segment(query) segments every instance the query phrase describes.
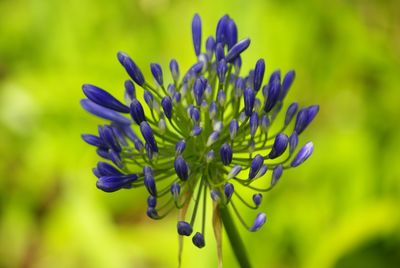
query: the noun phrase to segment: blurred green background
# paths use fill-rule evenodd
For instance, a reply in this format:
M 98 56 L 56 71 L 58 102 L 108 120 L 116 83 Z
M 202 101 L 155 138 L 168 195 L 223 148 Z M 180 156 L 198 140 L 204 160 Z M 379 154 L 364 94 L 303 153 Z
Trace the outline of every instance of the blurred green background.
M 149 62 L 160 62 L 165 70 L 174 56 L 185 70 L 195 59 L 191 42 L 190 23 L 194 13 L 199 12 L 203 22 L 203 37 L 214 33 L 218 18 L 227 13 L 238 23 L 240 38 L 250 36 L 252 44 L 243 58 L 245 70 L 251 68 L 259 57 L 266 58 L 268 74 L 279 67 L 283 71 L 296 68 L 297 77 L 289 98 L 305 104 L 320 103 L 320 115 L 303 135 L 301 142 L 313 139 L 316 148 L 312 157 L 301 167 L 286 173 L 275 190 L 264 196 L 263 210 L 267 212 L 269 222 L 256 234 L 241 231 L 255 267 L 400 267 L 400 166 L 396 166 L 400 145 L 399 103 L 400 67 L 400 3 L 396 1 L 316 1 L 261 1 L 223 1 L 145 0 L 133 1 L 79 0 L 56 1 L 30 0 L 0 0 L 0 267 L 177 267 L 176 213 L 157 223 L 145 217 L 145 191 L 120 191 L 114 194 L 106 194 L 96 189 L 91 169 L 98 159 L 93 149 L 81 142 L 80 133 L 95 132 L 99 120 L 80 109 L 81 85 L 86 82 L 102 86 L 121 99 L 126 75 L 116 59 L 116 51 L 123 50 L 130 54 L 149 78 Z M 183 267 L 216 267 L 217 259 L 212 231 L 209 227 L 206 236 L 207 247 L 200 250 L 187 243 L 183 254 Z M 237 267 L 228 243 L 224 240 L 224 267 Z

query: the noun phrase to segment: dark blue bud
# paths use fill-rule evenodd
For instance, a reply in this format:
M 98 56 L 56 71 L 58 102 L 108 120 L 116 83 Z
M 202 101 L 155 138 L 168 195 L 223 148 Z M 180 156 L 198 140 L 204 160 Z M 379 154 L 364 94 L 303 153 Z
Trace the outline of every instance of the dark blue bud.
M 279 98 L 281 100 L 283 100 L 287 94 L 295 78 L 295 72 L 294 70 L 290 70 L 285 76 L 282 82 L 282 89 Z
M 129 75 L 138 85 L 143 86 L 143 85 L 145 82 L 144 77 L 141 71 L 132 59 L 126 54 L 122 52 L 118 52 L 117 56 L 119 61 Z
M 200 16 L 196 13 L 193 18 L 192 23 L 192 36 L 194 47 L 195 53 L 198 57 L 199 56 L 201 48 L 201 43 L 202 29 Z
M 242 95 L 245 88 L 245 83 L 243 78 L 240 77 L 236 80 L 235 87 L 237 90 L 236 96 L 238 97 Z
M 154 155 L 152 150 L 149 144 L 147 143 L 145 143 L 145 149 L 148 159 L 151 160 L 153 159 L 153 155 Z
M 205 84 L 199 77 L 195 82 L 193 86 L 193 92 L 196 100 L 196 104 L 199 106 L 201 104 L 203 95 L 205 88 Z
M 206 43 L 206 49 L 209 57 L 211 58 L 215 49 L 215 41 L 213 37 L 211 36 L 207 38 Z
M 232 161 L 232 151 L 231 147 L 228 143 L 224 143 L 221 147 L 220 150 L 220 154 L 221 160 L 224 165 L 229 165 Z
M 217 25 L 216 32 L 216 42 L 218 43 L 222 43 L 222 44 L 226 43 L 226 29 L 230 19 L 228 15 L 224 15 L 219 21 Z
M 165 114 L 167 118 L 171 119 L 172 115 L 172 99 L 168 96 L 164 96 L 161 102 L 161 107 L 162 105 Z
M 272 159 L 276 158 L 282 155 L 285 151 L 287 147 L 288 143 L 288 138 L 285 134 L 281 133 L 279 133 L 275 138 L 275 140 L 271 150 L 268 156 L 271 160 Z
M 167 91 L 170 96 L 172 96 L 176 91 L 176 86 L 173 84 L 169 84 L 167 88 Z
M 296 148 L 298 144 L 298 136 L 296 132 L 293 132 L 291 136 L 289 138 L 289 151 L 290 155 L 293 154 L 293 153 Z
M 123 175 L 123 173 L 116 168 L 110 164 L 105 162 L 98 162 L 97 167 L 97 169 L 99 173 L 101 176 L 118 175 Z
M 121 146 L 127 146 L 129 145 L 126 138 L 125 133 L 124 135 L 123 131 L 120 126 L 116 125 L 111 125 L 113 132 L 116 138 L 116 139 Z
M 159 219 L 159 216 L 157 211 L 154 207 L 150 207 L 150 205 L 147 210 L 147 213 L 146 213 L 149 218 L 154 219 Z
M 184 221 L 178 221 L 177 228 L 178 233 L 179 235 L 190 236 L 192 232 L 192 228 L 190 224 Z
M 126 80 L 124 84 L 125 90 L 125 97 L 130 100 L 136 98 L 136 92 L 134 84 L 131 80 Z
M 218 111 L 217 105 L 213 100 L 210 104 L 209 109 L 209 115 L 210 119 L 214 119 Z
M 225 103 L 226 99 L 226 94 L 224 90 L 220 89 L 217 94 L 217 96 L 218 104 L 223 107 Z
M 158 85 L 163 86 L 163 76 L 162 69 L 160 65 L 156 63 L 153 63 L 150 65 L 152 74 Z
M 201 129 L 203 128 L 197 125 L 194 125 L 191 131 L 191 135 L 190 133 L 191 136 L 196 136 L 200 135 L 203 129 Z
M 120 153 L 122 149 L 118 141 L 117 140 L 113 130 L 112 127 L 108 126 L 103 126 L 105 127 L 101 129 L 103 130 L 99 133 L 102 139 L 108 146 L 110 148 L 116 152 Z
M 152 93 L 146 90 L 145 89 L 143 96 L 146 103 L 150 109 L 154 109 L 153 108 L 154 97 Z
M 134 140 L 133 140 L 136 151 L 137 150 L 141 152 L 142 151 L 144 146 L 141 140 L 137 139 L 136 139 Z
M 266 215 L 263 213 L 258 213 L 258 214 L 254 222 L 252 227 L 250 229 L 251 232 L 254 232 L 258 230 L 265 224 L 266 220 Z
M 102 148 L 106 148 L 108 147 L 102 139 L 94 135 L 88 134 L 82 134 L 81 136 L 84 141 L 89 144 L 94 146 Z
M 237 35 L 238 35 L 237 31 L 237 27 L 235 23 L 232 19 L 229 19 L 228 23 L 227 23 L 225 32 L 226 36 L 226 42 L 228 46 L 228 49 L 232 48 L 237 42 L 238 38 Z
M 197 232 L 192 238 L 192 241 L 195 246 L 199 248 L 203 248 L 205 246 L 205 242 L 204 237 L 201 233 Z
M 264 158 L 259 154 L 257 154 L 253 159 L 250 166 L 249 174 L 248 179 L 250 180 L 254 179 L 257 174 L 263 165 L 264 161 Z
M 297 102 L 293 102 L 292 105 L 291 103 L 287 109 L 285 119 L 285 123 L 283 124 L 287 125 L 289 124 L 296 113 L 298 108 L 298 104 Z
M 87 111 L 92 114 L 102 118 L 105 119 L 124 125 L 130 125 L 131 121 L 123 116 L 117 112 L 113 110 L 106 108 L 95 103 L 90 100 L 86 99 L 84 99 L 80 101 L 81 106 Z
M 307 108 L 307 118 L 306 122 L 307 126 L 310 124 L 315 117 L 319 111 L 319 105 L 312 105 Z
M 173 58 L 170 62 L 170 65 L 169 65 L 171 73 L 172 76 L 174 81 L 177 82 L 179 79 L 180 74 L 179 70 L 179 66 L 176 60 L 174 59 Z
M 154 176 L 154 174 L 152 168 L 148 166 L 144 166 L 143 169 L 143 174 L 146 176 Z
M 226 183 L 224 187 L 224 192 L 227 199 L 229 201 L 232 196 L 232 195 L 234 191 L 234 185 L 231 183 Z
M 174 92 L 173 96 L 173 100 L 177 103 L 179 103 L 181 99 L 181 93 L 179 92 Z
M 253 138 L 257 130 L 258 126 L 258 114 L 254 112 L 253 112 L 250 117 L 250 123 L 249 121 L 250 129 L 250 133 Z
M 210 193 L 212 200 L 218 203 L 219 203 L 221 198 L 220 195 L 219 191 L 215 189 L 212 189 L 210 192 Z
M 109 149 L 98 148 L 96 151 L 97 154 L 101 157 L 105 159 L 111 160 L 109 159 L 111 159 L 110 154 L 108 150 Z
M 237 133 L 239 127 L 238 122 L 236 119 L 232 119 L 229 125 L 229 130 L 231 139 L 233 140 L 235 137 Z
M 292 162 L 291 161 L 291 166 L 294 167 L 296 167 L 303 163 L 304 161 L 310 157 L 313 151 L 314 147 L 312 142 L 309 142 L 303 146 L 299 151 Z
M 188 179 L 189 173 L 189 169 L 187 164 L 183 157 L 180 155 L 178 156 L 177 156 L 174 162 L 174 166 L 176 173 L 178 176 L 182 181 L 186 181 Z
M 250 40 L 251 39 L 248 38 L 244 39 L 235 44 L 228 52 L 226 56 L 226 61 L 232 63 L 243 51 L 247 49 L 250 44 Z
M 208 147 L 215 143 L 216 141 L 219 137 L 220 132 L 218 131 L 213 131 L 208 138 L 206 145 Z
M 170 191 L 171 193 L 175 200 L 176 199 L 179 197 L 181 189 L 180 185 L 176 182 L 172 184 L 170 188 Z
M 110 151 L 109 154 L 110 160 L 117 166 L 122 169 L 124 166 L 124 165 L 121 158 L 119 153 L 114 151 Z
M 235 73 L 238 75 L 240 71 L 242 64 L 242 60 L 240 56 L 238 56 L 234 61 Z
M 268 95 L 267 99 L 265 103 L 264 110 L 266 113 L 270 112 L 277 102 L 278 100 L 280 89 L 281 86 L 280 85 L 279 81 L 275 80 L 269 86 L 268 91 Z
M 280 164 L 276 166 L 273 171 L 272 176 L 271 182 L 271 186 L 274 186 L 279 180 L 282 175 L 283 171 L 283 166 Z
M 220 60 L 224 59 L 225 55 L 224 48 L 222 43 L 217 43 L 215 51 L 216 58 L 217 62 L 222 61 Z
M 175 148 L 176 155 L 177 154 L 182 154 L 185 149 L 186 145 L 186 144 L 185 140 L 181 140 L 177 142 Z
M 130 113 L 133 120 L 139 125 L 142 124 L 140 123 L 146 120 L 143 108 L 141 104 L 137 99 L 133 99 L 130 106 Z
M 190 67 L 190 71 L 195 72 L 193 73 L 198 74 L 202 71 L 204 64 L 203 62 L 198 62 L 194 64 L 193 64 L 191 68 Z
M 267 133 L 270 125 L 270 120 L 269 120 L 268 116 L 264 115 L 261 119 L 261 123 L 260 123 L 262 131 L 265 133 Z
M 156 184 L 154 178 L 155 177 L 151 174 L 145 174 L 144 177 L 144 184 L 146 188 L 150 195 L 155 196 L 157 195 L 157 191 Z
M 253 108 L 255 100 L 255 92 L 250 88 L 246 88 L 244 92 L 244 103 L 245 113 L 247 116 L 251 116 L 252 112 L 253 112 Z
M 100 178 L 102 176 L 99 171 L 98 168 L 93 168 L 92 171 L 94 175 L 98 178 Z
M 256 64 L 255 66 L 254 75 L 254 90 L 257 91 L 259 90 L 262 84 L 263 79 L 265 70 L 265 62 L 263 59 L 259 59 Z
M 219 79 L 219 83 L 221 84 L 225 82 L 227 69 L 228 69 L 226 62 L 223 58 L 222 60 L 219 61 L 217 67 L 217 74 Z
M 137 180 L 137 175 L 135 174 L 132 174 L 128 175 L 114 175 L 104 176 L 99 179 L 98 180 L 96 184 L 97 188 L 106 192 L 113 192 L 118 190 L 122 188 L 130 188 L 133 182 Z
M 118 112 L 127 113 L 129 113 L 129 108 L 114 97 L 111 94 L 104 90 L 100 88 L 93 85 L 88 84 L 84 84 L 82 87 L 84 93 L 88 98 L 89 99 L 95 103 L 107 108 L 114 110 Z
M 200 119 L 200 113 L 199 109 L 195 108 L 193 108 L 192 110 L 191 108 L 190 115 L 191 119 L 195 121 L 196 122 L 198 122 Z
M 152 130 L 149 124 L 145 121 L 144 120 L 141 124 L 140 122 L 140 130 L 144 139 L 149 146 L 152 151 L 154 152 L 158 152 L 158 147 Z
M 242 169 L 243 168 L 239 165 L 235 165 L 228 174 L 227 176 L 227 180 L 231 179 L 231 178 L 235 177 L 239 174 Z
M 277 70 L 275 70 L 270 76 L 269 83 L 267 84 L 271 85 L 275 82 L 278 82 L 280 85 L 281 79 L 281 73 L 279 69 Z
M 307 108 L 302 108 L 297 114 L 296 120 L 294 128 L 294 130 L 298 135 L 302 133 L 306 127 L 307 126 L 308 110 Z
M 262 200 L 263 197 L 261 193 L 256 193 L 258 194 L 254 194 L 252 198 L 255 205 L 257 207 L 261 204 Z
M 153 208 L 155 208 L 157 204 L 157 198 L 154 196 L 150 195 L 147 200 L 148 207 Z

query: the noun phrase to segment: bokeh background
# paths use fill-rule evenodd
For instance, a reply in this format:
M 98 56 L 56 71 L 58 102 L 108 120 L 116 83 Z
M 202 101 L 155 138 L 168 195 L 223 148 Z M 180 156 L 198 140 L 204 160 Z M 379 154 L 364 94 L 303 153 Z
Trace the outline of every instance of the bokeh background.
M 79 133 L 94 133 L 100 120 L 84 112 L 79 105 L 82 83 L 89 82 L 103 87 L 122 98 L 125 73 L 116 60 L 116 51 L 123 50 L 130 54 L 149 78 L 149 62 L 160 62 L 165 69 L 173 56 L 179 61 L 182 69 L 188 68 L 195 59 L 191 42 L 190 23 L 194 13 L 199 12 L 203 21 L 203 37 L 214 33 L 217 20 L 227 12 L 238 24 L 240 37 L 251 37 L 252 43 L 244 57 L 244 69 L 250 69 L 259 57 L 266 58 L 268 74 L 279 67 L 283 72 L 293 67 L 298 73 L 289 98 L 306 104 L 319 103 L 321 107 L 319 115 L 303 136 L 302 141 L 313 140 L 316 148 L 312 157 L 298 169 L 286 173 L 275 190 L 264 196 L 263 210 L 267 212 L 269 221 L 257 235 L 240 229 L 255 267 L 337 267 L 400 267 L 400 168 L 399 164 L 400 132 L 400 92 L 400 3 L 396 1 L 343 1 L 288 1 L 224 1 L 144 0 L 134 1 L 80 0 L 55 1 L 31 0 L 1 0 L 0 8 L 0 267 L 177 267 L 176 213 L 161 221 L 151 221 L 145 215 L 145 191 L 120 191 L 114 194 L 107 194 L 97 190 L 91 170 L 98 158 L 93 149 L 83 143 Z M 183 254 L 183 267 L 216 267 L 217 260 L 212 231 L 208 228 L 206 248 L 200 250 L 187 243 Z M 237 267 L 228 242 L 224 240 L 224 267 Z M 249 210 L 245 216 L 253 217 Z

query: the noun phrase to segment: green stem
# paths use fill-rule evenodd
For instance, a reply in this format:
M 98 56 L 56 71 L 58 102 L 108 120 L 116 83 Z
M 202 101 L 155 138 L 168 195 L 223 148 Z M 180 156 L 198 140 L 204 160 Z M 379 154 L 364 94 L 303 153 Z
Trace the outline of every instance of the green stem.
M 246 252 L 246 249 L 242 241 L 229 211 L 227 207 L 220 209 L 221 217 L 224 226 L 230 242 L 232 248 L 236 258 L 241 268 L 251 268 L 251 265 L 248 256 Z

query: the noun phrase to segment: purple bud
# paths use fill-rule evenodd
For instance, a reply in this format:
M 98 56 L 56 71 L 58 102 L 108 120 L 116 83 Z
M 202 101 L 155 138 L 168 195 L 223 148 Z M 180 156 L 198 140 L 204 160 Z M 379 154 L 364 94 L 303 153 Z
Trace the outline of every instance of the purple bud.
M 306 127 L 307 126 L 308 110 L 307 108 L 302 108 L 298 113 L 296 118 L 295 127 L 294 125 L 294 130 L 297 134 L 301 134 Z
M 123 173 L 121 172 L 116 168 L 110 164 L 105 162 L 98 162 L 97 167 L 98 172 L 101 176 L 118 175 L 123 175 Z
M 260 88 L 263 80 L 265 69 L 265 63 L 263 59 L 259 59 L 256 64 L 254 72 L 254 87 L 253 87 L 255 91 L 259 91 Z
M 233 192 L 234 192 L 234 188 L 233 184 L 228 182 L 228 183 L 225 184 L 224 188 L 224 192 L 227 199 L 229 201 L 232 196 Z
M 206 43 L 206 49 L 209 57 L 211 58 L 213 54 L 215 47 L 215 41 L 213 37 L 211 36 L 207 38 Z
M 226 29 L 230 19 L 228 15 L 224 15 L 219 21 L 217 25 L 216 32 L 216 42 L 218 43 L 222 43 L 222 44 L 226 43 Z
M 147 200 L 148 207 L 153 208 L 155 208 L 157 204 L 157 198 L 154 196 L 150 195 Z
M 225 82 L 227 69 L 228 69 L 227 66 L 226 61 L 223 59 L 219 61 L 217 67 L 217 74 L 219 79 L 219 83 L 221 84 Z
M 217 43 L 215 51 L 216 58 L 217 62 L 218 62 L 225 58 L 225 54 L 223 44 L 221 43 Z
M 144 139 L 149 146 L 152 151 L 154 152 L 158 152 L 158 147 L 152 130 L 149 124 L 145 121 L 144 120 L 141 124 L 140 122 L 140 130 Z
M 94 135 L 88 134 L 82 134 L 81 136 L 84 141 L 90 145 L 91 145 L 102 148 L 106 148 L 108 147 L 102 139 Z
M 291 103 L 287 109 L 286 115 L 285 118 L 285 125 L 287 125 L 289 124 L 296 113 L 298 108 L 298 104 L 297 102 L 293 102 L 292 105 Z
M 280 164 L 276 166 L 273 171 L 271 183 L 271 186 L 274 186 L 278 181 L 282 175 L 283 171 L 283 166 Z
M 253 201 L 256 207 L 257 207 L 261 204 L 262 200 L 263 197 L 261 193 L 256 193 L 258 194 L 254 194 L 253 197 Z
M 261 119 L 261 128 L 264 133 L 267 133 L 270 125 L 270 121 L 268 117 L 269 116 L 264 115 Z
M 200 16 L 196 13 L 193 18 L 192 23 L 192 36 L 195 52 L 196 55 L 199 56 L 201 48 L 201 41 L 202 29 Z
M 219 133 L 220 135 L 219 131 L 213 131 L 208 138 L 206 145 L 208 147 L 215 143 L 218 138 L 219 138 Z
M 141 104 L 137 99 L 133 99 L 130 106 L 130 112 L 131 116 L 135 122 L 139 125 L 142 124 L 140 123 L 146 120 L 143 108 Z
M 272 73 L 270 77 L 269 82 L 268 84 L 271 85 L 275 82 L 278 82 L 280 85 L 281 79 L 281 74 L 279 69 L 277 70 L 276 70 Z
M 307 110 L 307 118 L 306 122 L 307 126 L 310 124 L 315 117 L 319 111 L 319 105 L 311 105 L 313 106 L 309 106 Z
M 129 113 L 129 108 L 114 97 L 111 94 L 104 90 L 100 88 L 93 85 L 88 84 L 84 84 L 82 87 L 84 94 L 92 101 L 97 104 L 115 111 L 125 113 Z
M 200 113 L 199 109 L 198 109 L 194 107 L 195 108 L 191 109 L 190 114 L 191 119 L 195 121 L 196 122 L 198 122 L 200 119 Z
M 181 99 L 181 93 L 179 92 L 174 92 L 173 95 L 173 100 L 176 102 L 174 103 L 179 103 Z
M 229 20 L 226 26 L 225 32 L 226 38 L 226 42 L 228 46 L 228 49 L 232 48 L 237 42 L 238 37 L 237 36 L 237 27 L 235 23 L 232 19 L 229 19 Z
M 144 175 L 144 184 L 146 188 L 150 195 L 155 196 L 157 195 L 157 190 L 155 182 L 154 177 L 153 175 L 148 173 Z
M 176 182 L 172 184 L 170 189 L 171 193 L 175 200 L 179 197 L 181 189 L 180 185 Z
M 186 144 L 185 140 L 181 140 L 177 142 L 175 148 L 176 155 L 177 154 L 182 154 L 185 149 L 186 145 Z
M 190 67 L 190 71 L 196 73 L 194 74 L 198 74 L 202 71 L 204 64 L 203 62 L 198 62 L 194 64 L 193 64 L 191 68 Z
M 278 100 L 280 89 L 280 85 L 279 81 L 275 80 L 269 86 L 268 91 L 268 95 L 267 99 L 265 103 L 264 110 L 266 113 L 270 112 L 277 102 Z
M 224 165 L 229 165 L 232 161 L 232 151 L 231 147 L 228 143 L 225 143 L 221 146 L 220 150 L 220 154 L 221 160 Z
M 192 232 L 192 228 L 190 224 L 184 221 L 178 221 L 177 228 L 178 233 L 179 235 L 190 236 Z
M 288 138 L 285 134 L 281 133 L 279 133 L 276 137 L 274 143 L 270 152 L 268 156 L 270 159 L 274 159 L 282 155 L 285 151 L 287 147 L 288 143 Z
M 105 119 L 124 125 L 130 125 L 131 121 L 123 116 L 117 112 L 113 110 L 106 108 L 95 103 L 90 100 L 86 99 L 84 99 L 80 101 L 81 106 L 87 111 L 92 114 Z
M 229 128 L 230 136 L 232 140 L 234 139 L 237 133 L 238 127 L 239 129 L 238 121 L 236 119 L 232 119 L 230 123 Z
M 264 158 L 259 154 L 257 154 L 253 159 L 250 166 L 249 174 L 248 179 L 251 180 L 255 177 L 260 169 L 263 165 L 264 161 Z
M 118 52 L 117 56 L 119 61 L 129 75 L 138 85 L 143 86 L 143 85 L 145 82 L 143 75 L 141 71 L 132 59 L 126 54 L 122 52 Z
M 199 106 L 201 103 L 202 99 L 206 84 L 199 78 L 197 78 L 193 86 L 193 92 L 196 100 L 196 104 Z
M 137 180 L 137 175 L 135 174 L 132 174 L 128 175 L 112 175 L 104 176 L 99 179 L 98 180 L 96 184 L 97 188 L 106 192 L 113 192 L 118 190 L 122 188 L 130 188 L 132 183 Z
M 209 115 L 210 119 L 214 119 L 218 110 L 217 105 L 213 100 L 210 104 L 209 109 Z
M 309 142 L 303 146 L 299 151 L 292 162 L 291 161 L 291 165 L 292 167 L 296 167 L 303 163 L 303 162 L 310 157 L 312 153 L 314 148 L 312 142 Z
M 254 112 L 253 112 L 250 117 L 250 123 L 249 121 L 250 129 L 250 133 L 253 138 L 257 130 L 258 126 L 258 114 Z
M 279 98 L 281 100 L 283 100 L 287 94 L 295 78 L 295 72 L 294 70 L 290 70 L 285 76 L 282 82 L 282 89 Z
M 172 115 L 172 99 L 168 96 L 164 96 L 161 102 L 161 107 L 162 105 L 165 114 L 167 118 L 171 119 Z
M 219 105 L 223 107 L 225 103 L 226 99 L 226 92 L 225 94 L 224 90 L 221 89 L 218 91 L 217 98 Z
M 211 150 L 207 153 L 206 158 L 207 163 L 209 163 L 215 158 L 215 154 L 214 150 Z
M 116 152 L 120 153 L 122 149 L 118 141 L 117 140 L 112 128 L 113 127 L 107 126 L 103 126 L 105 127 L 101 128 L 99 134 L 102 139 L 108 146 L 110 148 Z
M 149 206 L 147 210 L 147 213 L 146 213 L 149 218 L 154 219 L 159 219 L 159 216 L 157 210 L 153 207 Z
M 200 126 L 196 125 L 194 125 L 191 131 L 190 135 L 193 136 L 197 136 L 201 134 L 202 130 L 202 128 Z
M 266 215 L 263 213 L 258 213 L 258 214 L 255 220 L 253 225 L 250 229 L 251 232 L 254 232 L 258 230 L 265 224 L 266 220 Z
M 203 248 L 205 246 L 205 242 L 204 237 L 201 233 L 197 232 L 192 238 L 192 241 L 195 246 L 199 248 Z
M 125 97 L 130 100 L 136 98 L 136 92 L 135 87 L 132 81 L 130 80 L 126 80 L 124 84 L 125 90 Z
M 246 88 L 244 92 L 244 99 L 245 113 L 247 116 L 251 116 L 253 109 L 255 99 L 255 95 L 254 91 L 250 88 Z
M 298 144 L 298 136 L 296 132 L 293 132 L 291 136 L 289 138 L 289 151 L 290 155 L 293 154 L 293 153 L 296 148 Z
M 180 154 L 179 156 L 177 156 L 174 162 L 174 166 L 176 173 L 178 176 L 182 181 L 186 181 L 188 178 L 189 174 L 189 170 L 186 162 Z
M 146 90 L 145 89 L 143 97 L 146 103 L 149 107 L 150 109 L 154 109 L 153 108 L 154 97 L 152 93 Z
M 170 62 L 170 68 L 171 74 L 173 78 L 174 81 L 177 82 L 179 78 L 180 73 L 179 70 L 179 66 L 176 60 L 174 59 L 173 58 Z
M 152 74 L 158 85 L 163 86 L 163 76 L 162 69 L 160 65 L 156 63 L 153 63 L 150 65 Z
M 226 56 L 226 61 L 232 63 L 243 51 L 247 49 L 250 44 L 250 40 L 251 39 L 248 38 L 244 39 L 235 44 L 228 52 Z

